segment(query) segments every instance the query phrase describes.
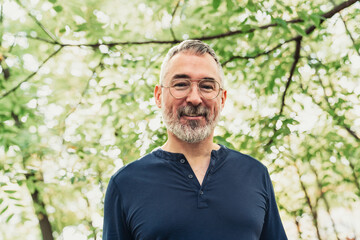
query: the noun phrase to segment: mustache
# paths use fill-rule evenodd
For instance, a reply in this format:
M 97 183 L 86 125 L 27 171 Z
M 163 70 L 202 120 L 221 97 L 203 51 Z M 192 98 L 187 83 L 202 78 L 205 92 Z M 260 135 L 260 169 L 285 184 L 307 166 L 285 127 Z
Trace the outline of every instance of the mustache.
M 178 118 L 180 118 L 182 116 L 195 116 L 193 115 L 199 116 L 203 116 L 207 119 L 208 114 L 209 116 L 209 109 L 204 106 L 201 105 L 197 106 L 190 105 L 186 105 L 186 106 L 179 107 L 177 111 Z

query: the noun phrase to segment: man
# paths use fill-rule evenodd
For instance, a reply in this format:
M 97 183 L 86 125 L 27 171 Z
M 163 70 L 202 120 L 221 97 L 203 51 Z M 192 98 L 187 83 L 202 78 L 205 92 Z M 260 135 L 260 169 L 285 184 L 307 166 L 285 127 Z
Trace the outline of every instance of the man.
M 187 40 L 174 47 L 168 53 L 161 68 L 160 85 L 156 86 L 154 93 L 156 105 L 161 109 L 164 122 L 167 128 L 168 140 L 164 145 L 138 160 L 120 169 L 110 180 L 105 199 L 103 240 L 152 239 L 163 240 L 167 239 L 226 240 L 256 240 L 260 239 L 277 240 L 287 239 L 279 215 L 270 178 L 265 166 L 251 157 L 213 143 L 214 130 L 228 94 L 223 87 L 224 77 L 221 66 L 213 50 L 207 45 L 197 40 Z

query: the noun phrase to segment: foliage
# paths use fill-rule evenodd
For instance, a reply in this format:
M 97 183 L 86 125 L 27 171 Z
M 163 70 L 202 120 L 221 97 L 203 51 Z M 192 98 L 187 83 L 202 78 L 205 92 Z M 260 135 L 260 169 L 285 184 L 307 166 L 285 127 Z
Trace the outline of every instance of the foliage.
M 3 0 L 0 5 L 0 74 L 0 239 L 79 239 L 101 239 L 103 200 L 108 180 L 115 171 L 125 164 L 133 161 L 166 141 L 166 133 L 153 98 L 153 88 L 157 83 L 162 59 L 170 47 L 185 39 L 200 39 L 211 45 L 220 57 L 226 76 L 227 101 L 215 141 L 256 157 L 269 167 L 282 217 L 290 239 L 359 239 L 360 155 L 360 82 L 359 1 L 257 1 L 216 0 L 200 1 L 187 0 L 171 1 L 111 1 Z

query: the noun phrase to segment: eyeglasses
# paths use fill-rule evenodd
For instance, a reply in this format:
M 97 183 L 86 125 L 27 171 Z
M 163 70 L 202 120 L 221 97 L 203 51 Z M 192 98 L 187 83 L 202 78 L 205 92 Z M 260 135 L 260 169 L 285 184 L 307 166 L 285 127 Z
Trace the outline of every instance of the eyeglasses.
M 160 87 L 169 88 L 170 92 L 170 93 L 174 98 L 178 99 L 185 98 L 189 93 L 190 92 L 192 83 L 196 83 L 198 88 L 198 90 L 203 97 L 209 100 L 214 99 L 218 96 L 221 90 L 223 90 L 218 82 L 213 79 L 197 79 L 183 78 L 179 78 L 171 81 L 170 86 L 166 86 L 162 85 Z M 193 81 L 195 80 L 196 82 Z

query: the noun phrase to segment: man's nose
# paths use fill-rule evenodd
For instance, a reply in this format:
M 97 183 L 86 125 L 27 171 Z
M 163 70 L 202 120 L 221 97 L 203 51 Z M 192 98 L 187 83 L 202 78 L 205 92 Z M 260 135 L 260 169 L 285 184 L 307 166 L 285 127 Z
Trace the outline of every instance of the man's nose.
M 202 101 L 202 97 L 201 96 L 198 88 L 198 84 L 191 84 L 191 86 L 188 94 L 186 98 L 186 101 L 190 103 L 195 106 L 199 105 Z

